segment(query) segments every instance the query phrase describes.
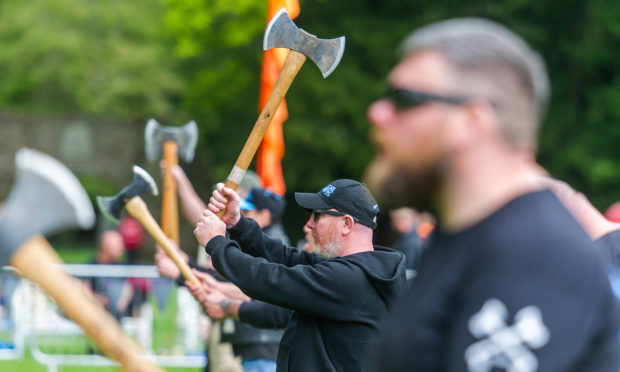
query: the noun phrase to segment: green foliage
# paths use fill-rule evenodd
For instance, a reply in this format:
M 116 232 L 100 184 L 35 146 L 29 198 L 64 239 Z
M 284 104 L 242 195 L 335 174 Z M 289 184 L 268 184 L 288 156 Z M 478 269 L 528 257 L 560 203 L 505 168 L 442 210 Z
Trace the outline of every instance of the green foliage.
M 34 0 L 26 2 L 0 2 L 0 70 L 2 74 L 0 81 L 0 104 L 11 109 L 60 113 L 82 113 L 140 118 L 170 114 L 174 107 L 174 100 L 183 87 L 183 80 L 175 70 L 175 60 L 170 57 L 171 46 L 166 44 L 162 30 L 163 7 L 155 1 L 139 0 L 129 2 L 117 0 L 98 2 L 79 0 Z
M 620 176 L 618 168 L 620 129 L 616 124 L 620 115 L 620 85 L 617 68 L 620 27 L 617 22 L 620 15 L 620 2 L 580 0 L 560 1 L 508 0 L 499 2 L 484 0 L 431 2 L 418 0 L 404 2 L 400 0 L 342 2 L 314 0 L 301 1 L 301 13 L 295 22 L 301 27 L 323 38 L 345 35 L 347 39 L 345 55 L 340 66 L 324 81 L 310 62 L 302 69 L 287 96 L 291 118 L 285 123 L 286 155 L 283 164 L 288 190 L 316 190 L 330 180 L 341 177 L 360 178 L 364 168 L 374 151 L 368 140 L 369 125 L 365 117 L 366 107 L 382 93 L 384 78 L 397 60 L 397 44 L 412 30 L 424 24 L 446 18 L 468 16 L 486 17 L 501 22 L 524 37 L 546 60 L 552 83 L 552 102 L 541 136 L 539 160 L 555 176 L 565 180 L 584 192 L 602 209 L 620 197 Z M 184 100 L 186 108 L 204 116 L 201 129 L 216 170 L 216 178 L 225 178 L 255 119 L 255 109 L 260 40 L 255 27 L 264 17 L 260 14 L 255 21 L 239 18 L 248 24 L 247 45 L 235 44 L 223 38 L 217 43 L 204 35 L 215 35 L 216 30 L 184 33 L 182 43 L 187 44 L 189 39 L 214 47 L 194 54 L 201 63 L 193 68 L 195 79 Z M 218 8 L 210 14 L 215 18 L 224 13 L 217 2 L 179 2 L 201 7 L 203 13 Z M 219 54 L 221 45 L 227 46 L 228 53 Z M 221 56 L 215 61 L 211 56 Z
M 266 2 L 251 0 L 237 0 L 233 2 L 226 0 L 213 0 L 209 1 L 193 0 L 163 0 L 167 7 L 165 22 L 166 27 L 176 38 L 176 50 L 181 57 L 196 57 L 215 47 L 237 47 L 245 45 L 261 32 L 265 23 L 264 16 L 266 9 Z
M 81 176 L 79 180 L 83 187 L 87 190 L 89 198 L 95 203 L 96 196 L 101 195 L 115 195 L 118 191 L 118 187 L 113 183 L 106 179 L 100 177 L 92 176 L 84 175 L 86 176 Z
M 324 39 L 346 35 L 346 51 L 339 67 L 325 80 L 310 61 L 303 67 L 287 95 L 290 117 L 285 124 L 286 156 L 283 163 L 290 201 L 294 190 L 316 190 L 333 178 L 360 178 L 374 150 L 368 139 L 369 125 L 365 116 L 366 107 L 383 92 L 385 76 L 397 61 L 397 44 L 413 29 L 427 23 L 451 17 L 480 16 L 499 21 L 523 36 L 546 60 L 552 83 L 552 101 L 541 135 L 539 160 L 550 172 L 584 192 L 601 209 L 620 198 L 620 173 L 618 167 L 620 131 L 620 78 L 617 63 L 620 59 L 620 3 L 607 0 L 509 0 L 499 1 L 481 0 L 432 2 L 420 0 L 363 0 L 352 2 L 317 0 L 301 0 L 301 13 L 295 22 L 302 28 Z M 200 139 L 197 156 L 208 162 L 211 173 L 189 176 L 222 180 L 227 176 L 257 117 L 257 107 L 266 1 L 244 0 L 147 0 L 94 2 L 83 0 L 33 0 L 26 2 L 0 2 L 0 106 L 45 112 L 114 115 L 144 120 L 153 116 L 176 123 L 194 119 L 199 123 Z

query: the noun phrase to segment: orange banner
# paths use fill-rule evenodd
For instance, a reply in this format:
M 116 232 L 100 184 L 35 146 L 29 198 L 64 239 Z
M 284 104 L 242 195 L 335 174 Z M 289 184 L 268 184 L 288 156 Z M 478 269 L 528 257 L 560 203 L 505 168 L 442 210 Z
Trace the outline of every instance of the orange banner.
M 269 188 L 277 194 L 284 195 L 286 190 L 281 163 L 284 153 L 283 123 L 288 119 L 288 113 L 286 103 L 283 99 L 262 141 L 257 156 L 257 172 L 261 179 L 265 188 Z M 289 50 L 282 48 L 274 48 L 264 52 L 259 94 L 259 112 L 262 110 L 274 87 Z M 285 8 L 292 20 L 299 16 L 300 8 L 297 0 L 268 0 L 267 19 L 267 24 L 280 9 Z

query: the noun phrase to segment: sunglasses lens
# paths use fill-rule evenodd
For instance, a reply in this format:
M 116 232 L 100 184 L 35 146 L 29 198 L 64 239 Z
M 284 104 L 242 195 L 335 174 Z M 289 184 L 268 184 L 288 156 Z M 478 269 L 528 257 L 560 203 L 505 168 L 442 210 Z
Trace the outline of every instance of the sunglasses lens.
M 428 101 L 423 99 L 419 95 L 411 94 L 401 89 L 389 88 L 387 93 L 385 97 L 398 109 L 402 109 L 420 106 Z

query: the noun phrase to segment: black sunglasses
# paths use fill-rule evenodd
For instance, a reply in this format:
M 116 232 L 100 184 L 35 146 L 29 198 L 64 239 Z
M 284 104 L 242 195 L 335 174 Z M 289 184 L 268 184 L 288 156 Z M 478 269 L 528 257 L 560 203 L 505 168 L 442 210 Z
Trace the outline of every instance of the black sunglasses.
M 471 97 L 451 95 L 440 95 L 413 90 L 388 86 L 387 91 L 384 96 L 384 98 L 390 101 L 398 109 L 403 109 L 417 107 L 432 102 L 438 102 L 453 105 L 461 105 L 469 101 Z
M 351 217 L 356 223 L 360 221 L 356 218 L 346 213 L 341 212 L 337 211 L 325 210 L 313 210 L 312 213 L 312 217 L 314 222 L 316 223 L 321 215 L 341 216 L 345 216 L 347 215 Z

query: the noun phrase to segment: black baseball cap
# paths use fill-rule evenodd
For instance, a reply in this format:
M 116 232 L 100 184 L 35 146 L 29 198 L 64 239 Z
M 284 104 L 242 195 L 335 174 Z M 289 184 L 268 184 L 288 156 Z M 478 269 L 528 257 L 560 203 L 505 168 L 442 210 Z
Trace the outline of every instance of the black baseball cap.
M 278 219 L 284 210 L 286 204 L 284 198 L 268 189 L 253 188 L 245 199 L 241 200 L 240 208 L 243 210 L 256 210 L 260 211 L 266 209 L 270 210 L 272 222 Z
M 295 192 L 295 199 L 298 205 L 307 210 L 325 210 L 333 208 L 340 212 L 348 214 L 357 219 L 360 224 L 370 227 L 373 229 L 377 226 L 375 219 L 379 212 L 379 208 L 375 200 L 365 185 L 357 181 L 346 179 L 340 179 L 332 182 L 316 193 L 305 193 Z

